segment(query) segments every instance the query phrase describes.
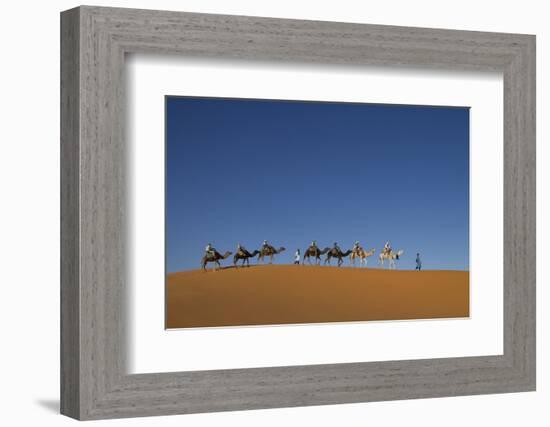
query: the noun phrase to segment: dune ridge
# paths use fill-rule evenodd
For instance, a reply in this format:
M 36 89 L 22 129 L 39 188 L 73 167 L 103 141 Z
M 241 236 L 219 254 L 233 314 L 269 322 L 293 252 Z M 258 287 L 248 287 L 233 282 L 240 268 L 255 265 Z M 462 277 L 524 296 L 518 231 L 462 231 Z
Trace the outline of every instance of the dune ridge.
M 443 318 L 469 317 L 469 271 L 433 270 L 427 271 L 389 270 L 364 268 L 279 265 L 263 265 L 240 268 L 226 268 L 216 271 L 193 270 L 168 274 L 166 280 L 166 325 L 168 329 L 176 328 L 289 324 Z

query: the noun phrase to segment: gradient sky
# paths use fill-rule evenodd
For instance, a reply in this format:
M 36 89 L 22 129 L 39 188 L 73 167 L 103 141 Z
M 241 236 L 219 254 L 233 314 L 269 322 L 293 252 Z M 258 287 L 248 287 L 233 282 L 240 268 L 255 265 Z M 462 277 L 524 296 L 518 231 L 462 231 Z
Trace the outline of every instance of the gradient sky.
M 379 251 L 388 239 L 394 249 L 404 249 L 404 255 L 398 262 L 398 269 L 414 269 L 416 252 L 420 252 L 424 269 L 469 270 L 469 108 L 314 102 L 183 97 L 166 97 L 166 252 L 167 272 L 199 268 L 206 244 L 210 241 L 220 252 L 235 251 L 238 242 L 250 250 L 259 248 L 264 238 L 276 247 L 284 246 L 288 251 L 275 257 L 276 263 L 291 263 L 296 249 L 304 251 L 312 240 L 317 240 L 319 247 L 331 246 L 336 241 L 343 250 L 350 248 L 357 239 L 365 249 L 375 247 Z M 370 257 L 369 266 L 376 266 L 375 257 Z

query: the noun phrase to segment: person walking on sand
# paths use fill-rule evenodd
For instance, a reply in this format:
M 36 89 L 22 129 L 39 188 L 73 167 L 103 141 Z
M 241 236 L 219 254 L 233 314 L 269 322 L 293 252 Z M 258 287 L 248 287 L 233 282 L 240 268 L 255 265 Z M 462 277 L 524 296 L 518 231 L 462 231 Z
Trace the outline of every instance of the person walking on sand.
M 415 270 L 416 270 L 420 271 L 422 266 L 421 259 L 420 260 L 420 255 L 418 252 L 416 255 L 416 266 Z
M 297 249 L 295 253 L 294 260 L 294 265 L 299 265 L 300 263 L 301 256 L 300 251 L 300 249 Z

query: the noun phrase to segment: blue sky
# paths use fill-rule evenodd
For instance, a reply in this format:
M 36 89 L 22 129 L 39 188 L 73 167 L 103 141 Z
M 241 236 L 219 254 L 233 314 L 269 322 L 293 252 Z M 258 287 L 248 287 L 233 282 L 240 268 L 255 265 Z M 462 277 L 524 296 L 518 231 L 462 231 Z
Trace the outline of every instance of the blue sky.
M 210 242 L 221 252 L 234 251 L 238 242 L 251 250 L 259 248 L 264 238 L 275 246 L 284 246 L 288 251 L 276 257 L 276 263 L 290 263 L 297 247 L 304 251 L 313 239 L 321 248 L 337 242 L 343 250 L 350 248 L 357 239 L 363 247 L 380 249 L 388 239 L 394 249 L 404 249 L 404 254 L 399 263 L 399 269 L 414 269 L 416 252 L 420 252 L 424 269 L 469 270 L 469 109 L 465 107 L 443 107 L 183 97 L 166 97 L 166 254 L 167 272 L 199 268 L 205 245 Z M 370 267 L 375 265 L 375 258 L 369 258 Z

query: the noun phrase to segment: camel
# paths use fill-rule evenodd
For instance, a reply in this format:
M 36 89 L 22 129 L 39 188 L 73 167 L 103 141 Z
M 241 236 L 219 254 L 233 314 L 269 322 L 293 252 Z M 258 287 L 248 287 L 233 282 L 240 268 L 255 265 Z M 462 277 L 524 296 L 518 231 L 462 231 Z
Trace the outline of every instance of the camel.
M 395 261 L 399 259 L 403 253 L 403 250 L 398 250 L 400 251 L 394 252 L 392 249 L 389 253 L 383 252 L 380 253 L 379 258 L 379 262 L 380 266 L 384 266 L 384 260 L 388 259 L 388 268 L 391 269 L 395 269 L 396 267 L 396 263 Z
M 333 248 L 328 251 L 328 252 L 325 259 L 325 266 L 328 262 L 329 266 L 331 258 L 337 258 L 338 260 L 338 267 L 340 267 L 343 263 L 343 258 L 346 257 L 352 253 L 352 250 L 348 250 L 344 252 L 338 249 L 334 248 Z
M 272 264 L 274 255 L 282 252 L 285 251 L 285 247 L 280 247 L 279 249 L 275 249 L 273 246 L 269 245 L 266 246 L 261 248 L 259 252 L 258 261 L 258 263 L 263 263 L 265 255 L 270 257 L 270 262 L 268 263 Z
M 206 270 L 206 267 L 208 263 L 215 263 L 214 270 L 216 270 L 216 265 L 219 269 L 221 266 L 219 262 L 219 261 L 227 258 L 233 253 L 227 250 L 223 256 L 219 253 L 217 251 L 213 254 L 207 254 L 202 258 L 201 262 L 203 270 L 207 271 Z
M 359 258 L 360 262 L 359 266 L 361 267 L 363 264 L 367 267 L 367 258 L 375 254 L 376 249 L 374 248 L 368 251 L 366 251 L 361 247 L 359 247 L 357 251 L 353 251 L 351 255 L 350 256 L 350 260 L 355 267 L 355 258 Z
M 245 250 L 241 250 L 234 255 L 233 262 L 234 266 L 237 267 L 237 261 L 242 259 L 242 263 L 241 266 L 244 267 L 245 263 L 249 266 L 249 262 L 250 258 L 253 258 L 261 252 L 258 250 L 254 250 L 251 254 L 249 251 Z
M 311 260 L 310 257 L 314 257 L 316 265 L 320 264 L 321 260 L 320 256 L 326 254 L 330 249 L 331 248 L 327 247 L 322 250 L 315 246 L 309 246 L 304 253 L 302 264 L 305 264 L 306 259 L 308 260 L 308 264 L 311 264 Z

